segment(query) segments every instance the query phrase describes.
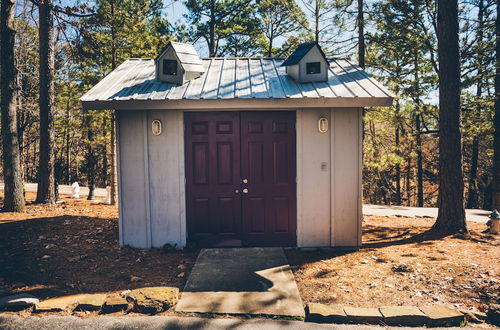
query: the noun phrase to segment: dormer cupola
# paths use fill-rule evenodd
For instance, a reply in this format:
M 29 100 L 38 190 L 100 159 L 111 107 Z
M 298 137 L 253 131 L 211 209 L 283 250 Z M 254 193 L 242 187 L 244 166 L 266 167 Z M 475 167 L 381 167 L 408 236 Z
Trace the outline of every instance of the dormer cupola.
M 318 82 L 323 82 L 328 80 L 328 74 L 329 64 L 327 59 L 317 42 L 308 42 L 300 45 L 297 48 L 281 65 L 286 67 L 287 74 L 299 83 Z
M 155 61 L 156 69 L 156 80 L 158 81 L 181 84 L 181 85 L 188 81 L 199 77 L 205 72 L 202 61 L 199 57 L 194 47 L 189 44 L 170 41 Z

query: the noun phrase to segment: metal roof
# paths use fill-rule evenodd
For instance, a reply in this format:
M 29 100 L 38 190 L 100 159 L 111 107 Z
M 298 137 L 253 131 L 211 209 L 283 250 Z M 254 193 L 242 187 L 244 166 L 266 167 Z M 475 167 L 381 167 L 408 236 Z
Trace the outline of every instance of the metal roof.
M 300 44 L 297 48 L 281 65 L 284 66 L 294 65 L 300 62 L 301 59 L 315 46 L 317 46 L 321 54 L 327 63 L 328 61 L 326 57 L 318 43 L 313 41 L 314 42 L 309 42 Z
M 217 106 L 222 107 L 224 102 L 229 106 L 241 106 L 245 100 L 256 107 L 260 104 L 264 106 L 263 100 L 273 100 L 272 107 L 288 107 L 292 105 L 297 107 L 334 106 L 384 106 L 391 105 L 393 96 L 388 90 L 359 67 L 344 59 L 330 59 L 328 82 L 298 83 L 286 74 L 285 68 L 281 66 L 283 59 L 267 58 L 208 58 L 203 60 L 204 74 L 181 85 L 156 81 L 155 76 L 155 61 L 151 59 L 128 59 L 81 97 L 84 109 L 110 109 L 133 108 L 140 104 L 142 108 L 195 108 L 211 100 L 218 101 Z

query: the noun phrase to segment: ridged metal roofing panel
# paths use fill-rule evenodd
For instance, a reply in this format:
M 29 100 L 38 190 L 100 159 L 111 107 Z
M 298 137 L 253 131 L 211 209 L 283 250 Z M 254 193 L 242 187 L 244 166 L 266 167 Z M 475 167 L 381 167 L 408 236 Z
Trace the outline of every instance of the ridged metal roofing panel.
M 218 91 L 222 69 L 223 61 L 222 59 L 214 59 L 211 64 L 207 73 L 206 72 L 207 78 L 203 90 L 202 99 L 217 99 Z
M 245 59 L 236 59 L 236 83 L 235 98 L 251 98 L 252 96 L 251 86 L 250 79 L 249 62 Z
M 257 98 L 268 98 L 269 96 L 266 83 L 263 72 L 260 59 L 255 59 L 253 58 L 249 60 L 250 73 L 250 77 L 252 93 L 252 97 Z
M 218 94 L 218 98 L 230 99 L 234 97 L 235 93 L 235 87 L 236 59 L 227 59 L 223 61 L 223 66 L 221 74 L 221 78 L 219 86 Z
M 283 59 L 257 58 L 211 58 L 202 60 L 204 74 L 180 86 L 155 80 L 155 61 L 151 59 L 130 59 L 123 63 L 91 89 L 81 98 L 81 102 L 139 100 L 221 99 L 256 98 L 262 99 L 269 98 L 277 99 L 296 98 L 354 98 L 358 97 L 388 99 L 394 97 L 388 90 L 359 67 L 346 60 L 336 59 L 331 60 L 328 81 L 324 82 L 304 83 L 298 83 L 286 74 L 285 68 L 281 66 Z

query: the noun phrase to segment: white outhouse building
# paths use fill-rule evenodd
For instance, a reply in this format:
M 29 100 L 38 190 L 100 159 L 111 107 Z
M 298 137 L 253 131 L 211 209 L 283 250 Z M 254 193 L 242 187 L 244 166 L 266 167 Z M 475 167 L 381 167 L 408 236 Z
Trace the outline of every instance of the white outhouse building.
M 119 188 L 119 216 L 120 244 L 141 248 L 158 247 L 169 244 L 182 248 L 188 241 L 203 246 L 287 246 L 310 247 L 358 247 L 361 243 L 362 195 L 362 107 L 391 106 L 393 97 L 388 90 L 349 60 L 326 57 L 316 42 L 303 44 L 286 60 L 275 58 L 199 58 L 192 45 L 170 42 L 157 59 L 128 59 L 80 98 L 84 109 L 117 109 Z

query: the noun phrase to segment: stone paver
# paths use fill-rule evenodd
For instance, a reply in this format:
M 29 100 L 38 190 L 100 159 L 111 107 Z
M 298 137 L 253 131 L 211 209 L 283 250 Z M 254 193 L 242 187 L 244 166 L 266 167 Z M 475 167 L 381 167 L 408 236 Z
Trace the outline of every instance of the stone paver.
M 54 298 L 42 301 L 35 305 L 35 311 L 40 312 L 56 312 L 61 311 L 75 307 L 80 299 L 86 296 L 85 294 L 78 294 L 74 295 L 66 296 Z
M 154 314 L 159 313 L 168 309 L 174 305 L 178 301 L 179 293 L 179 289 L 174 287 L 147 287 L 133 290 L 128 294 L 128 298 L 130 298 L 135 303 L 135 307 L 138 311 L 143 313 Z
M 106 301 L 102 309 L 102 313 L 112 313 L 122 311 L 124 311 L 128 309 L 128 303 L 126 299 L 120 296 L 109 296 L 111 297 L 107 297 Z
M 327 305 L 315 303 L 308 303 L 306 310 L 307 310 L 306 319 L 307 322 L 326 323 L 347 323 L 348 319 L 341 305 Z
M 304 317 L 304 309 L 296 283 L 282 248 L 228 248 L 224 249 L 205 249 L 201 251 L 189 277 L 176 309 L 177 312 L 239 314 L 266 315 L 275 315 L 297 317 Z
M 344 311 L 348 318 L 349 322 L 358 323 L 367 323 L 376 324 L 380 323 L 383 319 L 382 315 L 377 308 L 365 308 L 345 306 Z
M 428 324 L 432 326 L 459 326 L 465 322 L 465 315 L 461 313 L 457 310 L 446 306 L 435 305 L 422 307 L 420 309 L 429 319 Z
M 4 297 L 0 299 L 0 310 L 16 311 L 27 308 L 39 303 L 39 299 L 32 295 L 24 293 L 20 293 Z
M 105 303 L 107 294 L 102 293 L 99 293 L 95 294 L 89 294 L 84 296 L 78 300 L 78 304 L 76 308 L 77 310 L 88 311 L 93 311 L 100 310 L 104 304 Z
M 379 308 L 380 313 L 383 315 L 383 320 L 385 324 L 392 325 L 396 325 L 419 326 L 424 324 L 428 319 L 426 315 L 415 306 L 388 306 Z

